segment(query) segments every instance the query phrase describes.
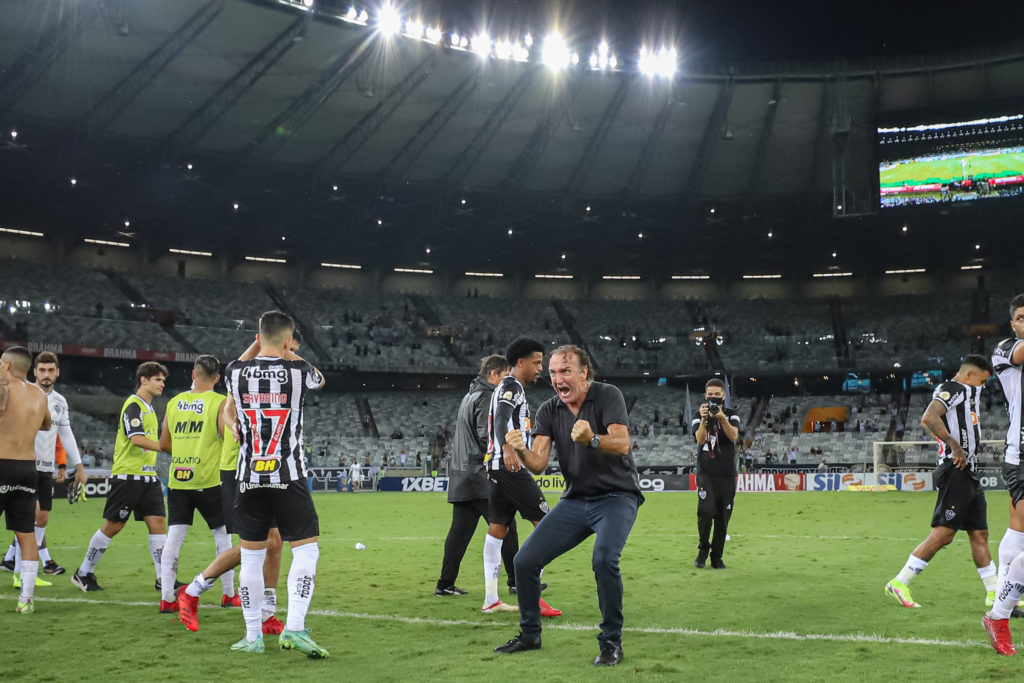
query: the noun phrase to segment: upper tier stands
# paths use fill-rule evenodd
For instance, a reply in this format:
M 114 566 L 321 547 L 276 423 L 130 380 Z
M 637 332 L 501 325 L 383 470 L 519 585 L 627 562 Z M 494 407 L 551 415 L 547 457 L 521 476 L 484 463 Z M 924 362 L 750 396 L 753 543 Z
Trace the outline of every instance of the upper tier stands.
M 792 373 L 839 369 L 872 370 L 947 367 L 972 349 L 973 340 L 963 332 L 970 318 L 970 297 L 958 294 L 817 299 L 717 299 L 705 301 L 565 301 L 566 320 L 550 300 L 451 296 L 436 297 L 291 287 L 279 289 L 280 297 L 312 334 L 331 362 L 364 370 L 443 371 L 475 372 L 480 356 L 503 351 L 514 336 L 531 336 L 552 347 L 580 337 L 590 349 L 603 376 L 702 374 L 714 369 L 731 374 Z M 128 322 L 122 318 L 136 318 L 129 296 L 101 271 L 72 267 L 51 276 L 43 265 L 8 260 L 0 270 L 1 333 L 12 339 L 171 351 L 197 351 L 233 358 L 253 340 L 258 314 L 275 306 L 264 285 L 139 275 L 123 276 L 123 282 L 143 296 L 154 309 L 177 312 L 172 335 L 153 322 Z M 842 319 L 849 344 L 837 354 L 835 335 Z M 706 350 L 693 340 L 696 333 L 713 335 L 714 347 Z

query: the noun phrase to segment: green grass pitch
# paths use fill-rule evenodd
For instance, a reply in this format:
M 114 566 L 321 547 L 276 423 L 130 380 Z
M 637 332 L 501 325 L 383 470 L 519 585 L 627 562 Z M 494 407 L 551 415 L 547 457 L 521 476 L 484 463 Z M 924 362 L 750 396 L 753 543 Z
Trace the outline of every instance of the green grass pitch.
M 1024 660 L 995 655 L 981 626 L 985 595 L 962 533 L 912 585 L 921 609 L 903 609 L 882 592 L 928 529 L 934 493 L 838 493 L 738 494 L 725 557 L 729 570 L 694 569 L 696 498 L 691 494 L 651 494 L 643 506 L 621 561 L 625 587 L 625 662 L 615 669 L 597 670 L 591 663 L 598 650 L 595 634 L 600 618 L 590 564 L 590 541 L 554 562 L 546 572 L 547 600 L 566 614 L 545 622 L 542 651 L 500 656 L 491 651 L 519 631 L 516 614 L 482 615 L 482 525 L 465 558 L 459 584 L 471 593 L 458 598 L 433 596 L 450 510 L 443 494 L 316 494 L 323 536 L 313 610 L 307 621 L 316 640 L 332 652 L 328 660 L 312 660 L 277 648 L 275 636 L 268 636 L 265 655 L 242 655 L 228 649 L 244 633 L 240 609 L 219 609 L 219 585 L 204 596 L 200 632 L 189 633 L 171 616 L 159 614 L 144 526 L 133 522 L 115 539 L 95 571 L 105 591 L 85 595 L 70 584 L 68 575 L 53 577 L 55 586 L 37 589 L 37 612 L 17 616 L 10 574 L 0 573 L 0 631 L 3 635 L 3 676 L 8 680 L 57 681 L 308 681 L 557 681 L 628 680 L 929 681 L 1022 680 Z M 56 501 L 48 536 L 53 556 L 72 572 L 100 521 L 102 500 L 71 506 Z M 201 525 L 194 527 L 182 553 L 180 578 L 187 581 L 213 557 L 211 534 Z M 1007 493 L 991 492 L 989 499 L 993 554 L 1006 525 Z M 279 591 L 284 604 L 287 548 Z M 1013 623 L 1019 645 L 1024 623 Z
M 895 168 L 881 169 L 880 174 L 881 187 L 898 187 L 904 184 L 913 185 L 936 183 L 945 183 L 963 178 L 963 171 L 960 158 L 905 162 Z M 967 175 L 983 175 L 994 177 L 1017 175 L 1024 173 L 1024 153 L 1010 153 L 997 156 L 968 156 Z

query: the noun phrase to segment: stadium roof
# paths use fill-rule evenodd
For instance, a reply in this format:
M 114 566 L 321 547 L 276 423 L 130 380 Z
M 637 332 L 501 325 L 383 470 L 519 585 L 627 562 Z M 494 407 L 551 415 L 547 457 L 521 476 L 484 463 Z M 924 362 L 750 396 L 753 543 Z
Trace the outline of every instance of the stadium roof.
M 876 181 L 873 126 L 880 112 L 1024 96 L 1024 45 L 984 46 L 940 54 L 795 63 L 726 64 L 683 54 L 674 77 L 650 77 L 638 72 L 632 37 L 615 44 L 622 62 L 619 69 L 587 69 L 588 39 L 578 39 L 583 65 L 556 71 L 539 62 L 539 44 L 528 62 L 490 58 L 398 35 L 387 39 L 372 27 L 341 20 L 349 5 L 319 0 L 306 12 L 300 0 L 140 0 L 105 3 L 23 0 L 5 4 L 0 40 L 0 123 L 23 134 L 5 139 L 2 168 L 8 222 L 60 224 L 70 235 L 116 228 L 129 215 L 149 240 L 172 229 L 182 236 L 195 227 L 195 247 L 233 245 L 242 226 L 265 251 L 282 249 L 281 235 L 312 246 L 343 242 L 356 258 L 373 259 L 385 248 L 407 261 L 422 260 L 429 246 L 436 260 L 461 249 L 459 257 L 514 259 L 522 246 L 499 237 L 530 235 L 530 251 L 576 252 L 578 264 L 607 258 L 606 249 L 585 251 L 579 241 L 618 239 L 641 269 L 665 257 L 665 245 L 686 243 L 690 257 L 715 256 L 712 241 L 702 247 L 708 219 L 767 234 L 774 221 L 815 230 L 829 214 L 837 149 L 843 149 L 846 184 L 868 198 Z M 718 205 L 733 207 L 711 219 L 709 210 Z M 778 239 L 755 256 L 764 259 Z

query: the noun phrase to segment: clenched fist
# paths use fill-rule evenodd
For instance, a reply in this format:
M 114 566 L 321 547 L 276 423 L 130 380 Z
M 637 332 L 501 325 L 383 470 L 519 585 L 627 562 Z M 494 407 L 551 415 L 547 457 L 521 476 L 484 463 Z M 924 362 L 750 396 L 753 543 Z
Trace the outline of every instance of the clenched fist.
M 505 434 L 506 443 L 514 449 L 518 453 L 526 450 L 525 444 L 522 432 L 521 430 L 510 430 Z
M 572 428 L 571 435 L 573 441 L 575 442 L 589 445 L 589 444 L 595 435 L 588 421 L 584 420 L 577 420 Z

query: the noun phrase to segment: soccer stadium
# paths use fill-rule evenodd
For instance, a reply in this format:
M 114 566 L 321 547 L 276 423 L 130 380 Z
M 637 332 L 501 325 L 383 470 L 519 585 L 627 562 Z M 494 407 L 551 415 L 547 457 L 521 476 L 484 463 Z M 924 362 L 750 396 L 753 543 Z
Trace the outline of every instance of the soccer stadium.
M 5 0 L 0 5 L 0 496 L 5 536 L 0 588 L 5 677 L 17 680 L 465 680 L 892 680 L 1017 680 L 1024 674 L 1014 646 L 1024 644 L 1024 471 L 1021 464 L 1024 308 L 1019 218 L 1024 194 L 1024 42 L 985 12 L 925 19 L 914 6 L 875 16 L 869 9 L 670 2 L 434 0 Z

